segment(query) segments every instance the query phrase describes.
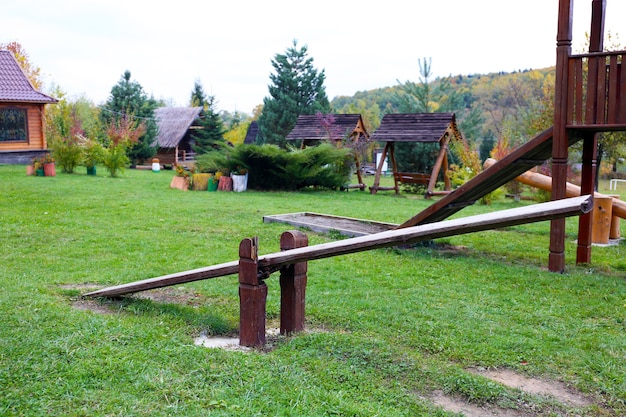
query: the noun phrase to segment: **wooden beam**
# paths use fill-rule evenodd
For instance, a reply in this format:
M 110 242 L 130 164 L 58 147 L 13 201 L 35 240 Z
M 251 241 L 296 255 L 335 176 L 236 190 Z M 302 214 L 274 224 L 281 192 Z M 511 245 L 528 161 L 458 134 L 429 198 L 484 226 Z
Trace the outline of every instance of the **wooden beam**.
M 581 196 L 496 212 L 399 229 L 327 243 L 293 249 L 258 257 L 259 273 L 265 276 L 286 266 L 302 262 L 359 252 L 380 248 L 416 243 L 421 241 L 505 227 L 578 215 L 589 212 L 593 205 L 591 196 Z M 238 273 L 238 261 L 197 269 L 103 289 L 84 294 L 88 297 L 117 296 L 130 293 Z

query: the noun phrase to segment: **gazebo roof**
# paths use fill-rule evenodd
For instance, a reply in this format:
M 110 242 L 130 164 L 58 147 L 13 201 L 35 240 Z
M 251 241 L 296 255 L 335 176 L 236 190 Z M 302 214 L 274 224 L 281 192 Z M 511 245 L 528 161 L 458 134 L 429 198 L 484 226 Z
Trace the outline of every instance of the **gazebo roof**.
M 162 107 L 156 109 L 154 114 L 158 124 L 159 132 L 155 144 L 162 148 L 176 148 L 189 129 L 200 116 L 203 110 L 203 107 Z
M 7 50 L 0 50 L 0 102 L 17 102 L 40 103 L 57 103 L 58 100 L 40 92 L 35 89 L 19 65 L 12 52 Z
M 340 140 L 352 135 L 357 130 L 361 133 L 367 135 L 363 127 L 362 119 L 360 114 L 331 114 L 327 115 L 300 115 L 297 120 L 296 124 L 286 138 L 288 140 Z
M 461 134 L 457 127 L 454 113 L 411 113 L 407 114 L 385 114 L 379 127 L 372 135 L 371 139 L 375 141 L 384 142 L 438 142 L 444 137 L 447 132 L 450 132 L 458 139 L 462 138 Z
M 254 144 L 256 141 L 259 130 L 257 121 L 252 121 L 249 126 L 244 140 L 244 144 Z

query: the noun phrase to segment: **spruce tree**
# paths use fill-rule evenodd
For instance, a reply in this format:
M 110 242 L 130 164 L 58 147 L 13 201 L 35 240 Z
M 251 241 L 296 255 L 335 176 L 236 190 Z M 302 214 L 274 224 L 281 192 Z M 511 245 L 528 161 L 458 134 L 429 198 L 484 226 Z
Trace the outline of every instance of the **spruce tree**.
M 193 136 L 195 143 L 192 147 L 197 154 L 202 154 L 223 149 L 227 146 L 224 138 L 225 128 L 221 117 L 215 109 L 215 98 L 212 96 L 208 96 L 205 101 L 205 110 L 199 122 L 201 129 L 195 130 Z
M 271 63 L 276 72 L 270 75 L 269 97 L 265 97 L 263 103 L 263 110 L 258 120 L 261 142 L 286 147 L 286 137 L 294 127 L 299 115 L 303 114 L 330 113 L 330 104 L 326 94 L 324 85 L 325 77 L 324 69 L 319 72 L 313 67 L 313 59 L 307 57 L 307 45 L 298 48 L 297 41 L 293 40 L 293 45 L 286 50 L 285 54 L 276 54 Z
M 128 151 L 128 156 L 133 164 L 137 164 L 150 159 L 156 154 L 156 148 L 153 144 L 158 134 L 158 128 L 154 116 L 154 111 L 158 106 L 158 102 L 154 99 L 148 97 L 139 83 L 135 81 L 131 81 L 131 75 L 130 71 L 126 70 L 116 85 L 111 89 L 111 93 L 107 101 L 101 108 L 101 117 L 106 127 L 107 126 L 129 117 L 133 119 L 135 127 L 141 124 L 145 126 L 145 133 L 138 140 Z
M 207 97 L 203 89 L 203 87 L 200 81 L 196 80 L 194 83 L 194 88 L 191 94 L 190 101 L 190 107 L 203 107 L 203 109 L 206 109 L 207 103 Z

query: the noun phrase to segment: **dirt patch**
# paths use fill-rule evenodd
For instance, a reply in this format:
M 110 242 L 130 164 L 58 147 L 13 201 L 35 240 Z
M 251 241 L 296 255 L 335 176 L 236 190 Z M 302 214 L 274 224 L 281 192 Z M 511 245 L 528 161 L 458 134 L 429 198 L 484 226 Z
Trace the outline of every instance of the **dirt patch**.
M 486 407 L 477 406 L 455 397 L 448 396 L 441 391 L 434 391 L 429 399 L 430 400 L 448 412 L 461 413 L 466 417 L 485 417 L 489 416 L 502 417 L 531 417 L 535 414 L 526 413 L 516 410 L 504 409 L 496 407 Z
M 168 287 L 150 290 L 134 294 L 133 297 L 137 298 L 146 299 L 156 302 L 166 304 L 168 303 L 191 306 L 199 306 L 207 303 L 207 298 L 196 292 L 181 286 L 175 287 Z
M 518 389 L 526 393 L 553 399 L 559 402 L 565 407 L 581 408 L 594 404 L 592 399 L 580 393 L 561 382 L 535 378 L 530 378 L 519 374 L 507 369 L 500 370 L 470 369 L 468 371 L 492 380 L 508 387 Z M 446 395 L 443 391 L 437 390 L 432 393 L 428 399 L 448 412 L 461 413 L 467 417 L 480 417 L 484 416 L 503 417 L 532 417 L 538 414 L 530 409 L 506 409 L 493 405 L 478 406 L 458 397 Z
M 183 287 L 167 287 L 146 291 L 132 295 L 132 297 L 140 299 L 146 299 L 160 303 L 167 303 L 191 306 L 196 307 L 207 303 L 207 299 L 199 293 Z M 107 299 L 94 299 L 79 297 L 72 300 L 72 306 L 78 310 L 89 311 L 99 314 L 112 314 L 119 311 L 119 302 Z M 82 293 L 92 291 L 98 289 L 99 285 L 89 284 L 73 284 L 60 286 L 64 289 L 80 290 Z
M 553 397 L 558 401 L 566 405 L 577 407 L 584 407 L 593 404 L 593 401 L 582 394 L 570 388 L 563 383 L 558 381 L 551 381 L 534 378 L 530 378 L 516 373 L 511 370 L 506 369 L 498 370 L 480 370 L 474 369 L 470 371 L 500 383 L 506 386 L 519 389 L 530 394 Z
M 72 307 L 78 310 L 86 311 L 90 311 L 97 314 L 114 314 L 119 310 L 111 303 L 103 303 L 96 300 L 84 299 L 78 299 L 72 302 Z

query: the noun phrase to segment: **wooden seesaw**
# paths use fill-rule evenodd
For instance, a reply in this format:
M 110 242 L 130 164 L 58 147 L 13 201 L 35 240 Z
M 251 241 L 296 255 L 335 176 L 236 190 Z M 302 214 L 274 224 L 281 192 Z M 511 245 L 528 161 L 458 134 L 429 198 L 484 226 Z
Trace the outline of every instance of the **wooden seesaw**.
M 258 237 L 242 239 L 239 248 L 239 261 L 235 261 L 105 288 L 84 294 L 85 297 L 110 297 L 223 276 L 239 274 L 240 316 L 240 346 L 259 346 L 265 344 L 265 307 L 268 289 L 264 282 L 273 272 L 280 271 L 281 300 L 280 327 L 281 334 L 287 334 L 304 330 L 304 311 L 308 261 L 381 248 L 410 244 L 433 239 L 573 216 L 588 213 L 593 207 L 593 196 L 581 196 L 523 207 L 382 232 L 308 247 L 308 237 L 301 231 L 287 231 L 281 235 L 281 252 L 258 256 Z

